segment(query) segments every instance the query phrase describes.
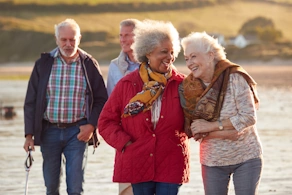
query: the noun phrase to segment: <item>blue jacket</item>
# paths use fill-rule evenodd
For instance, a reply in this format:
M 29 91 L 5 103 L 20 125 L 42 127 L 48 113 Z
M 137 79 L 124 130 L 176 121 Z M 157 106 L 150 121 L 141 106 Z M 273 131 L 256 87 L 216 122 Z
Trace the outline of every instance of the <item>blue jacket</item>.
M 29 80 L 24 106 L 24 114 L 25 132 L 25 136 L 29 134 L 34 135 L 34 145 L 40 145 L 42 132 L 44 129 L 44 122 L 43 117 L 46 107 L 46 91 L 54 59 L 53 57 L 56 51 L 57 53 L 57 48 L 49 53 L 42 53 L 40 58 L 36 61 L 31 75 Z M 100 113 L 104 105 L 107 100 L 107 93 L 103 78 L 100 71 L 98 62 L 90 55 L 84 51 L 80 49 L 78 49 L 85 77 L 86 77 L 88 95 L 87 108 L 90 108 L 85 112 L 90 115 L 87 117 L 88 123 L 92 124 L 95 127 L 97 127 L 97 122 Z
M 118 57 L 112 60 L 109 66 L 108 72 L 107 83 L 107 88 L 108 96 L 111 94 L 114 88 L 119 80 L 126 75 L 130 73 L 136 69 L 139 68 L 139 63 L 134 63 L 133 61 L 131 66 L 131 62 L 127 61 L 127 54 L 122 51 L 121 51 Z

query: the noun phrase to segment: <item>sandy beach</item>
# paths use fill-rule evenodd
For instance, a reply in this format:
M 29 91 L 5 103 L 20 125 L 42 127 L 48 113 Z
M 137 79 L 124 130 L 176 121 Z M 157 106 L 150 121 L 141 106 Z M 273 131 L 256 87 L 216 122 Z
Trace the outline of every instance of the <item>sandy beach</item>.
M 287 195 L 292 194 L 292 84 L 292 63 L 280 64 L 281 65 L 242 64 L 245 69 L 249 72 L 258 83 L 258 92 L 261 100 L 260 107 L 258 111 L 258 119 L 257 128 L 262 142 L 264 153 L 264 164 L 261 182 L 259 188 L 259 194 L 264 195 Z M 26 91 L 27 84 L 27 80 L 0 80 L 0 106 L 14 106 L 16 114 L 15 118 L 11 120 L 0 119 L 0 195 L 20 195 L 24 193 L 26 174 L 24 163 L 26 154 L 22 147 L 24 142 L 23 131 L 23 103 Z M 88 195 L 98 194 L 103 195 L 118 195 L 118 185 L 112 182 L 112 177 L 114 154 L 114 150 L 101 139 L 101 144 L 97 149 L 94 155 L 92 154 L 93 148 L 89 147 L 87 168 L 85 178 L 85 194 Z M 200 195 L 204 194 L 203 186 L 201 176 L 199 158 L 199 144 L 191 139 L 191 172 L 190 183 L 182 185 L 179 195 L 188 195 L 193 194 Z M 36 146 L 36 151 L 33 152 L 34 162 L 29 174 L 29 182 L 28 195 L 34 195 L 46 194 L 42 175 L 42 160 L 40 148 Z M 12 64 L 0 65 L 0 75 L 29 74 L 32 68 L 32 63 L 24 63 L 22 64 Z M 61 185 L 61 194 L 66 194 L 66 189 L 64 176 Z M 189 72 L 185 66 L 177 66 L 178 70 L 186 74 Z M 107 66 L 100 66 L 105 79 L 107 74 Z M 234 195 L 233 185 L 231 181 L 229 195 Z

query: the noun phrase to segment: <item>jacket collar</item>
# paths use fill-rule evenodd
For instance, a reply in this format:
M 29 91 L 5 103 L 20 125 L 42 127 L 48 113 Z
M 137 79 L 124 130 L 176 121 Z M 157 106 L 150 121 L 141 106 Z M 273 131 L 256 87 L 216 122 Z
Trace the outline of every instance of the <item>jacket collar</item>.
M 83 59 L 84 59 L 88 57 L 92 57 L 92 56 L 83 50 L 79 48 L 77 49 L 79 54 L 82 60 Z M 54 57 L 58 51 L 59 47 L 54 48 L 51 52 L 50 50 L 50 53 L 49 53 L 51 57 Z
M 127 57 L 128 57 L 126 53 L 122 51 L 121 51 L 117 59 L 117 64 L 116 64 L 119 69 L 123 75 L 126 75 L 130 73 L 131 71 L 128 70 L 128 67 L 129 65 L 127 61 Z

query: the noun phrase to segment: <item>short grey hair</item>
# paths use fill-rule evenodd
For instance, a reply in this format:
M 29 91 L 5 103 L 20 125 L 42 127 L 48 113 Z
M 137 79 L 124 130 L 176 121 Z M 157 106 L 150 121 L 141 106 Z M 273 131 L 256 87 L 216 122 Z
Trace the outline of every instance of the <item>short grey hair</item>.
M 59 29 L 66 26 L 69 26 L 76 30 L 76 36 L 81 36 L 80 28 L 76 21 L 73 19 L 68 18 L 68 19 L 65 20 L 56 25 L 55 26 L 55 36 L 58 37 L 59 37 Z
M 164 41 L 166 40 L 170 40 L 172 42 L 173 46 L 174 57 L 176 58 L 177 57 L 179 53 L 181 48 L 180 45 L 179 34 L 175 27 L 173 26 L 171 22 L 168 22 L 158 21 L 146 19 L 141 22 L 134 31 L 135 36 L 134 37 L 134 42 L 131 47 L 132 48 L 135 59 L 139 62 L 147 62 L 148 60 L 146 56 L 146 55 L 150 53 L 160 44 Z
M 191 47 L 195 47 L 198 52 L 206 53 L 211 52 L 215 53 L 214 54 L 214 60 L 219 61 L 225 59 L 226 59 L 226 53 L 224 52 L 225 48 L 219 44 L 218 40 L 209 35 L 205 32 L 192 32 L 192 33 L 182 39 L 181 44 L 185 52 L 186 47 L 190 45 Z
M 140 23 L 140 21 L 136 19 L 130 18 L 128 19 L 122 20 L 120 23 L 120 28 L 124 27 L 125 26 L 132 26 L 134 30 L 136 28 L 134 27 L 138 26 L 136 25 Z

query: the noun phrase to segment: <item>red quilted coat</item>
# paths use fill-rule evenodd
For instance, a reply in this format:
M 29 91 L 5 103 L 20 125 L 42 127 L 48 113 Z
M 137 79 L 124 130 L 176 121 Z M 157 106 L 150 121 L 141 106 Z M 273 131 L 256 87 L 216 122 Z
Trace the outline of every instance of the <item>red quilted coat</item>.
M 132 97 L 142 90 L 143 83 L 137 70 L 122 78 L 118 83 L 111 94 L 100 115 L 98 122 L 99 133 L 109 145 L 116 149 L 113 179 L 114 182 L 121 182 L 136 183 L 149 181 L 173 183 L 184 183 L 189 181 L 189 151 L 188 138 L 183 131 L 184 120 L 183 111 L 180 105 L 178 90 L 178 86 L 182 81 L 185 76 L 173 70 L 172 76 L 169 80 L 162 96 L 162 102 L 160 118 L 158 122 L 155 131 L 151 120 L 151 111 L 142 112 L 134 116 L 130 116 L 126 118 L 121 118 L 124 108 Z M 125 144 L 130 140 L 134 142 L 123 151 L 122 150 Z

